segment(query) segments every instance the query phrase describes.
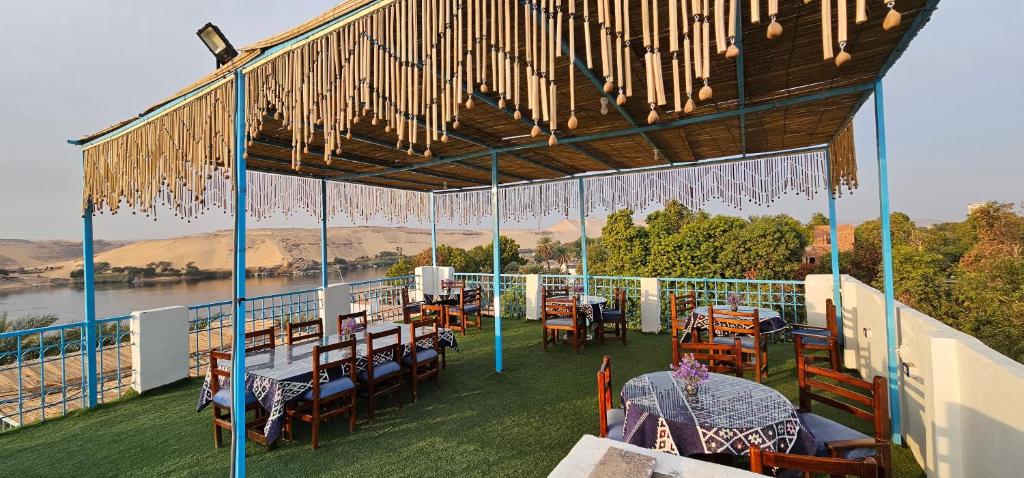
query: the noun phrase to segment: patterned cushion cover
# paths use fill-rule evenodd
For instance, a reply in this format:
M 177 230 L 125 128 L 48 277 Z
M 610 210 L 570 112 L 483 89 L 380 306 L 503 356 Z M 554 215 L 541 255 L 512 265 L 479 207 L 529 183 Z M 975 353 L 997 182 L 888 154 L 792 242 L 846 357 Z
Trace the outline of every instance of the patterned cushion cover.
M 231 392 L 230 388 L 222 388 L 213 396 L 213 402 L 217 405 L 223 407 L 230 408 L 231 404 Z M 251 392 L 247 391 L 245 393 L 245 404 L 249 405 L 257 401 L 255 397 Z
M 734 342 L 735 336 L 716 336 L 713 341 L 714 343 L 719 344 L 732 345 Z M 740 336 L 742 348 L 754 349 L 754 336 Z
M 801 413 L 800 416 L 807 428 L 815 438 L 817 445 L 816 456 L 830 456 L 826 443 L 844 440 L 871 439 L 871 437 L 833 421 L 811 413 Z M 870 448 L 859 448 L 847 451 L 842 457 L 849 459 L 857 459 L 875 455 L 877 450 Z
M 325 398 L 354 389 L 355 385 L 349 377 L 344 377 L 320 385 L 320 397 L 321 399 Z M 313 400 L 313 389 L 311 388 L 302 395 L 303 400 L 309 401 Z
M 401 367 L 396 361 L 391 361 L 380 364 L 374 364 L 374 379 L 401 372 Z M 358 378 L 364 381 L 368 380 L 368 371 L 359 372 Z

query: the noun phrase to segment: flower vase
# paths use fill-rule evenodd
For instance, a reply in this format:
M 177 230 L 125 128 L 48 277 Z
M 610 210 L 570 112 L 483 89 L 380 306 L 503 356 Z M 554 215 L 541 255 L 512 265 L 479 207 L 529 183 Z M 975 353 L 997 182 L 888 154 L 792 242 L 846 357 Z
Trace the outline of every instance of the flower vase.
M 691 383 L 687 383 L 684 388 L 685 392 L 688 396 L 696 396 L 698 391 L 698 386 L 695 384 Z
M 738 310 L 738 304 L 730 304 L 730 310 L 733 312 L 737 312 Z

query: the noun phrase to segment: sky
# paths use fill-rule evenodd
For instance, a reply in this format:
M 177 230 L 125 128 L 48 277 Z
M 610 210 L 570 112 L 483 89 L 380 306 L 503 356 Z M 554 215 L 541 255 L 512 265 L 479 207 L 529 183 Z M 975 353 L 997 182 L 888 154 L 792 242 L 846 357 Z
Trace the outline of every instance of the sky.
M 209 20 L 218 25 L 236 46 L 243 46 L 294 26 L 333 6 L 338 1 L 178 0 L 171 2 L 39 0 L 31 2 L 0 1 L 0 45 L 4 45 L 0 71 L 0 227 L 0 238 L 45 239 L 79 239 L 81 235 L 81 152 L 65 141 L 129 118 L 212 70 L 214 60 L 194 32 Z M 1024 109 L 1024 89 L 1016 85 L 1024 72 L 1024 56 L 1019 40 L 1019 20 L 1024 17 L 1024 1 L 992 0 L 979 9 L 976 2 L 944 0 L 930 22 L 884 80 L 891 206 L 922 223 L 963 220 L 969 203 L 993 200 L 1020 204 L 1024 199 L 1024 128 L 1017 114 Z M 873 107 L 868 103 L 854 120 L 861 188 L 837 201 L 839 222 L 854 223 L 879 217 Z M 166 215 L 156 222 L 128 214 L 98 217 L 94 226 L 96 239 L 123 240 L 166 237 L 231 228 L 231 218 L 214 211 L 188 224 Z M 791 197 L 767 209 L 746 207 L 742 212 L 721 204 L 708 205 L 708 212 L 741 215 L 786 213 L 804 221 L 813 213 L 828 211 L 825 196 L 813 202 Z M 250 227 L 316 227 L 315 219 L 302 215 L 250 223 Z M 331 226 L 351 225 L 337 220 Z

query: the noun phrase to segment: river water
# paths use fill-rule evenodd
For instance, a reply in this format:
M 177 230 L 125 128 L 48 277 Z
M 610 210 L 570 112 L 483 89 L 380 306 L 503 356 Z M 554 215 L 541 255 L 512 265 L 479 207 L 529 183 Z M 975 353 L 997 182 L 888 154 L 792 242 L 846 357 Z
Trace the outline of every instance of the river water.
M 231 299 L 232 279 L 216 279 L 214 280 L 163 282 L 136 284 L 96 284 L 96 309 L 98 318 L 129 314 L 134 311 L 181 305 L 183 306 Z M 9 318 L 17 318 L 29 315 L 56 314 L 59 318 L 58 323 L 67 323 L 83 320 L 83 291 L 81 287 L 39 287 L 10 291 L 0 291 L 0 312 L 6 311 Z M 302 289 L 319 288 L 321 283 L 320 275 L 247 278 L 247 295 L 251 297 Z M 344 274 L 344 280 L 351 282 L 381 278 L 385 276 L 386 268 L 349 271 Z M 333 274 L 330 283 L 340 282 L 343 278 L 338 274 Z

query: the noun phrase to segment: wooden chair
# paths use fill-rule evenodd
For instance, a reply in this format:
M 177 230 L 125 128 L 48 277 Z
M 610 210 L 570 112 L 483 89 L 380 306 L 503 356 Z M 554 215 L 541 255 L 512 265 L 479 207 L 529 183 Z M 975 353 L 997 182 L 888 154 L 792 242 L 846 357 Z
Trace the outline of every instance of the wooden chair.
M 403 359 L 403 364 L 406 368 L 411 380 L 414 401 L 418 401 L 418 383 L 427 379 L 432 379 L 435 389 L 438 384 L 440 366 L 440 348 L 438 326 L 437 320 L 433 318 L 427 318 L 412 322 L 408 325 L 413 344 L 410 354 Z M 429 340 L 430 347 L 420 347 L 420 341 Z
M 222 360 L 231 361 L 231 353 L 222 351 L 211 351 L 209 355 L 210 386 L 213 431 L 215 448 L 219 448 L 222 443 L 221 429 L 227 430 L 230 436 L 232 428 L 231 419 L 231 400 L 233 383 L 230 370 L 220 368 L 218 362 Z M 263 428 L 266 423 L 266 417 L 256 412 L 262 408 L 252 393 L 245 391 L 245 411 L 254 411 L 255 418 L 252 422 L 247 419 L 245 425 L 247 437 L 270 448 L 270 444 L 263 432 Z M 227 388 L 221 388 L 220 379 L 222 378 L 230 384 Z
M 319 340 L 323 338 L 323 325 L 320 319 L 300 322 L 291 322 L 287 323 L 287 328 L 286 343 L 289 345 L 311 340 Z
M 429 318 L 436 321 L 439 326 L 442 326 L 447 329 L 450 329 L 445 305 L 435 304 L 421 306 L 421 320 L 424 319 Z M 442 369 L 446 368 L 446 355 L 443 347 L 439 347 L 439 350 Z
M 411 302 L 410 299 L 408 287 L 403 287 L 401 291 L 401 300 L 403 315 L 403 322 L 406 324 L 410 324 L 414 317 L 418 317 L 421 313 L 421 309 L 424 304 L 422 301 Z
M 337 330 L 340 332 L 342 329 L 342 323 L 346 320 L 351 319 L 355 320 L 357 325 L 361 327 L 365 330 L 367 326 L 367 312 L 364 310 L 345 314 L 339 314 L 337 318 Z
M 605 308 L 601 310 L 601 318 L 597 330 L 597 334 L 601 343 L 604 344 L 609 331 L 613 333 L 612 337 L 617 340 L 621 340 L 624 346 L 627 342 L 627 299 L 625 290 L 616 287 L 613 291 L 614 300 L 612 308 Z M 610 331 L 606 329 L 606 325 L 614 325 L 614 329 Z
M 459 303 L 456 305 L 451 305 L 447 307 L 446 312 L 448 328 L 457 329 L 464 335 L 467 327 L 473 326 L 478 329 L 482 328 L 482 289 L 479 287 L 473 289 L 464 290 L 459 296 Z M 475 314 L 476 320 L 470 320 Z
M 880 471 L 880 467 L 874 458 L 868 457 L 857 459 L 823 458 L 764 451 L 758 445 L 750 445 L 750 471 L 763 475 L 766 467 L 771 472 L 775 467 L 790 472 L 800 472 L 798 473 L 780 473 L 773 476 L 808 476 L 812 473 L 828 474 L 832 476 L 852 476 L 864 478 L 878 478 Z
M 544 301 L 542 322 L 543 340 L 543 347 L 545 351 L 549 342 L 556 343 L 558 339 L 558 332 L 571 333 L 574 352 L 578 353 L 582 344 L 582 335 L 584 331 L 578 311 L 576 298 L 572 297 L 569 302 L 559 301 Z
M 461 291 L 466 288 L 466 284 L 464 280 L 447 279 L 443 280 L 442 279 L 441 288 L 446 291 L 451 295 L 453 290 Z
M 876 458 L 883 478 L 891 474 L 890 424 L 888 413 L 888 384 L 885 378 L 877 376 L 869 382 L 832 370 L 811 365 L 805 356 L 799 354 L 797 361 L 800 413 L 801 418 L 809 430 L 815 437 L 819 445 L 816 455 L 850 459 L 872 456 Z M 813 400 L 848 413 L 859 419 L 872 422 L 874 431 L 873 438 L 836 422 L 811 413 L 811 407 Z M 796 340 L 802 340 L 801 336 L 796 336 Z
M 716 343 L 692 342 L 676 343 L 674 355 L 680 357 L 690 354 L 698 361 L 706 364 L 709 371 L 719 373 L 731 374 L 742 378 L 744 374 L 743 350 L 740 337 L 730 337 L 734 340 L 732 345 Z M 673 363 L 678 364 L 679 359 Z
M 326 374 L 328 370 L 337 369 L 348 370 L 345 375 L 325 383 L 317 379 L 312 380 L 312 388 L 300 396 L 295 406 L 287 408 L 286 432 L 291 439 L 294 418 L 311 424 L 312 432 L 312 449 L 318 449 L 320 422 L 341 415 L 348 415 L 349 431 L 354 433 L 357 415 L 356 396 L 356 341 L 351 339 L 324 346 L 314 345 L 312 356 L 312 377 L 316 378 Z
M 276 336 L 274 327 L 268 328 L 245 333 L 245 344 L 246 342 L 245 353 L 247 354 L 265 350 L 273 350 L 276 346 Z
M 551 286 L 542 286 L 542 297 L 550 300 L 554 299 L 556 300 L 567 301 L 572 294 L 569 286 L 565 285 L 555 285 Z
M 604 438 L 609 438 L 620 442 L 624 441 L 624 429 L 625 411 L 620 408 L 613 408 L 613 393 L 611 379 L 611 360 L 609 356 L 604 356 L 600 367 L 597 373 L 597 380 L 599 415 L 599 437 Z
M 402 407 L 401 396 L 401 367 L 399 363 L 402 345 L 400 338 L 400 329 L 396 327 L 385 331 L 367 333 L 367 370 L 359 373 L 358 378 L 367 387 L 368 414 L 371 422 L 375 421 L 375 404 L 377 397 L 390 394 L 398 407 Z M 377 343 L 386 341 L 391 343 L 381 346 Z
M 679 350 L 675 345 L 687 340 L 699 342 L 701 337 L 697 336 L 689 337 L 693 333 L 692 326 L 687 327 L 690 316 L 696 307 L 696 296 L 694 291 L 690 291 L 689 293 L 681 298 L 677 297 L 675 293 L 670 294 L 671 333 L 673 345 L 673 363 L 677 363 L 681 360 L 678 354 Z
M 825 360 L 829 361 L 833 370 L 840 370 L 840 355 L 838 339 L 839 335 L 836 316 L 836 309 L 832 299 L 826 299 L 826 327 L 817 327 L 805 325 L 794 326 L 792 331 L 796 356 L 805 355 L 808 360 Z M 814 355 L 809 355 L 808 352 L 818 352 L 821 351 L 825 352 L 826 356 Z M 802 336 L 801 342 L 796 340 L 796 336 Z
M 743 349 L 743 353 L 753 360 L 744 364 L 745 370 L 753 370 L 755 374 L 755 382 L 760 383 L 763 378 L 767 378 L 768 364 L 768 336 L 761 334 L 758 311 L 755 307 L 751 312 L 722 310 L 716 310 L 712 304 L 709 308 L 708 322 L 709 326 L 709 342 L 729 345 L 733 344 L 733 336 L 739 336 Z

